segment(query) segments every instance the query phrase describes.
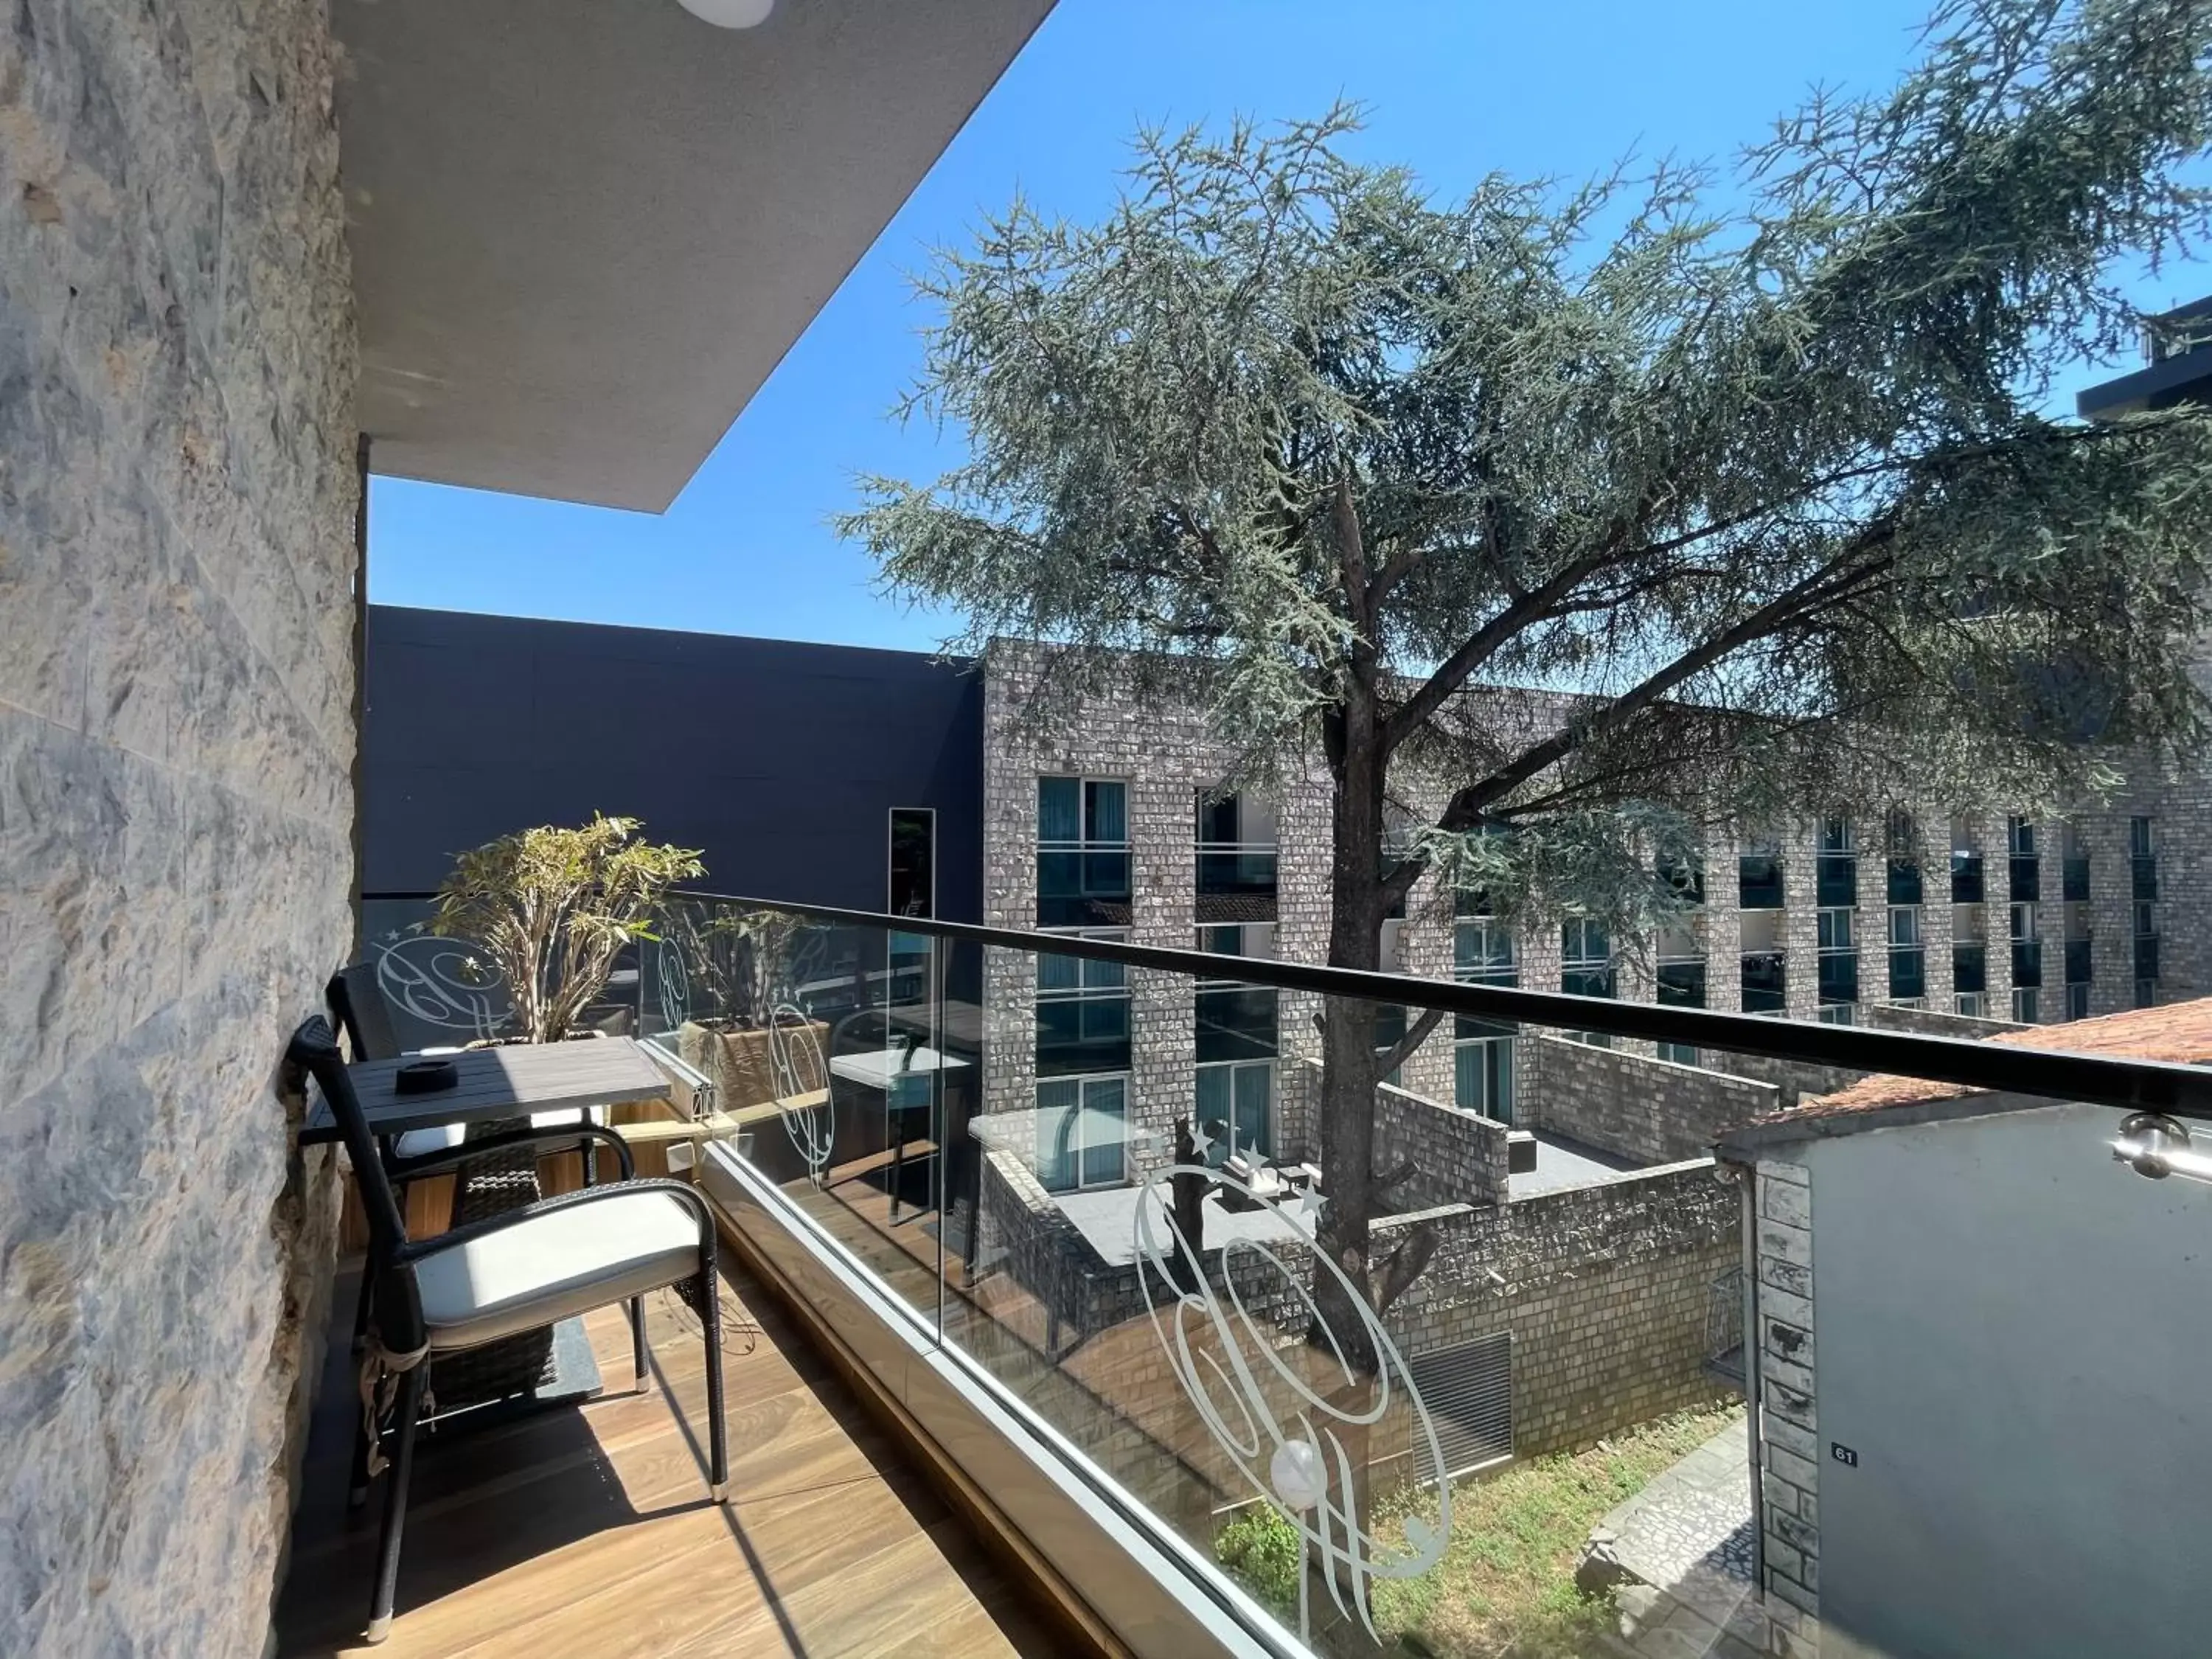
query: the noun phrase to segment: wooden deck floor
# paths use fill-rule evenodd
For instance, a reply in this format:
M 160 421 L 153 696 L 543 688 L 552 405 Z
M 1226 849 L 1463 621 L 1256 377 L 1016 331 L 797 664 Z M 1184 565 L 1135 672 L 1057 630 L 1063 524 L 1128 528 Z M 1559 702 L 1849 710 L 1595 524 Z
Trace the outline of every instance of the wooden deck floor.
M 764 1291 L 726 1270 L 725 1314 L 748 1314 L 759 1334 L 725 1329 L 733 1504 L 721 1510 L 706 1501 L 702 1352 L 682 1311 L 665 1293 L 647 1300 L 657 1382 L 648 1395 L 630 1393 L 627 1330 L 617 1311 L 604 1310 L 586 1322 L 610 1392 L 601 1400 L 420 1446 L 392 1633 L 380 1648 L 357 1646 L 374 1547 L 376 1504 L 350 1515 L 343 1504 L 354 1395 L 343 1320 L 351 1310 L 351 1283 L 341 1281 L 331 1355 L 313 1428 L 277 1635 L 280 1659 L 373 1653 L 387 1659 L 708 1659 L 716 1656 L 1047 1656 L 1064 1650 L 953 1514 L 786 1322 Z

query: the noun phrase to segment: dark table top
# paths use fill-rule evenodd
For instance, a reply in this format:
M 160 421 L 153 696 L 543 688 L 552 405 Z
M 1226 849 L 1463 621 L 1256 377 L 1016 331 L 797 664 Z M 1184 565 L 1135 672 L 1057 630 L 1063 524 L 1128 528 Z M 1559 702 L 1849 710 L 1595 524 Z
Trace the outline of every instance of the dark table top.
M 393 1083 L 399 1068 L 424 1058 L 417 1055 L 358 1062 L 347 1070 L 374 1133 L 392 1136 L 408 1130 L 654 1098 L 665 1095 L 671 1085 L 643 1048 L 633 1039 L 617 1037 L 546 1044 L 496 1047 L 437 1056 L 454 1062 L 459 1076 L 456 1087 L 431 1094 L 399 1096 Z M 327 1103 L 316 1091 L 299 1135 L 302 1144 L 335 1141 L 340 1133 Z

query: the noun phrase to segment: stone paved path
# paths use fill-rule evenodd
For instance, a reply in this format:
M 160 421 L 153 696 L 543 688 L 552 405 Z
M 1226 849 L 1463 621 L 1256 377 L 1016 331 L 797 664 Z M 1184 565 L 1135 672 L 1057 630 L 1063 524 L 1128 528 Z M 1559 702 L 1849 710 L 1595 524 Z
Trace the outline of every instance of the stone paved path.
M 1752 1582 L 1753 1520 L 1749 1495 L 1747 1425 L 1741 1419 L 1650 1482 L 1641 1492 L 1609 1513 L 1592 1532 L 1578 1579 L 1588 1588 L 1615 1585 L 1628 1650 L 1643 1659 L 1751 1659 L 1763 1651 L 1766 1627 Z

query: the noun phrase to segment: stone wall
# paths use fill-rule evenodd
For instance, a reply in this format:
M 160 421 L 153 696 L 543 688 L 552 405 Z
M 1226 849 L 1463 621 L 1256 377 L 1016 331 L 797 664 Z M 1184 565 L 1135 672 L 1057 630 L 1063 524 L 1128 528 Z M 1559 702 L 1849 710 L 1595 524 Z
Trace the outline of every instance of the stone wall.
M 0 35 L 0 1653 L 28 1656 L 260 1653 L 326 1292 L 337 1201 L 327 1159 L 300 1157 L 271 1083 L 283 1039 L 349 948 L 355 368 L 325 6 L 314 0 L 150 6 L 23 0 Z
M 1542 1127 L 1643 1164 L 1667 1164 L 1707 1156 L 1722 1133 L 1778 1107 L 1781 1091 L 1773 1085 L 1622 1051 L 1533 1035 L 1521 1038 L 1520 1069 L 1532 1114 L 1516 1113 L 1516 1121 L 1534 1115 Z
M 1501 1330 L 1511 1331 L 1516 1452 L 1527 1456 L 1580 1446 L 1652 1416 L 1718 1400 L 1729 1392 L 1705 1374 L 1706 1316 L 1715 1281 L 1740 1261 L 1738 1194 L 1717 1178 L 1712 1160 L 1701 1159 L 1497 1205 L 1395 1218 L 1376 1226 L 1376 1254 L 1386 1254 L 1401 1229 L 1435 1224 L 1443 1237 L 1431 1266 L 1388 1315 L 1388 1326 L 1409 1354 L 1459 1344 Z
M 1715 1282 L 1740 1262 L 1738 1194 L 1705 1158 L 1500 1204 L 1455 1204 L 1392 1217 L 1374 1224 L 1373 1255 L 1385 1257 L 1413 1229 L 1432 1228 L 1440 1236 L 1436 1255 L 1419 1281 L 1385 1313 L 1384 1326 L 1404 1353 L 1415 1356 L 1505 1330 L 1512 1333 L 1516 1452 L 1530 1455 L 1584 1444 L 1660 1413 L 1722 1399 L 1729 1391 L 1705 1375 L 1707 1317 Z M 1012 1159 L 994 1153 L 983 1196 L 989 1259 L 1046 1307 L 1049 1354 L 1057 1359 L 1113 1347 L 1125 1328 L 1146 1317 L 1138 1267 L 1106 1265 Z M 1292 1338 L 1303 1330 L 1306 1308 L 1294 1291 L 1310 1273 L 1307 1246 L 1278 1242 L 1267 1259 L 1251 1250 L 1231 1253 L 1237 1305 Z M 1158 1420 L 1159 1405 L 1117 1389 L 1112 1404 L 1123 1417 Z M 1222 1283 L 1221 1253 L 1212 1253 L 1208 1278 Z
M 1414 1173 L 1389 1188 L 1386 1200 L 1392 1209 L 1403 1211 L 1461 1203 L 1493 1205 L 1507 1194 L 1509 1127 L 1503 1123 L 1385 1085 L 1377 1086 L 1373 1168 L 1386 1174 L 1408 1164 Z
M 1862 1009 L 1860 1024 L 1870 1029 L 1917 1034 L 1960 1037 L 1978 1041 L 2024 1027 L 2010 1021 L 1942 1012 L 1933 1008 L 1919 1009 L 1887 1005 L 1869 1005 Z

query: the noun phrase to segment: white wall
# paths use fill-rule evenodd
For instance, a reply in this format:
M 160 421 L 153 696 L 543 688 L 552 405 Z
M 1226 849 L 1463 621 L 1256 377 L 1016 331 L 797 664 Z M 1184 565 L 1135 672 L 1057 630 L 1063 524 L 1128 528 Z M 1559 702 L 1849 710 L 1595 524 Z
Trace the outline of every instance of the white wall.
M 2122 1115 L 2105 1109 L 2070 1106 L 1864 1133 L 1810 1145 L 1818 1379 L 1820 1594 L 1821 1620 L 1884 1653 L 2039 1659 L 2200 1655 L 2212 1650 L 2212 1616 L 2203 1572 L 2212 1504 L 2212 1188 L 2145 1180 L 2112 1161 L 2105 1147 Z M 1834 1442 L 1857 1452 L 1856 1468 L 1834 1461 Z

